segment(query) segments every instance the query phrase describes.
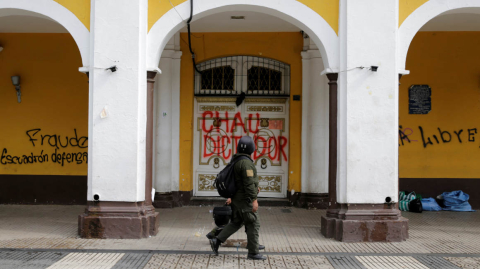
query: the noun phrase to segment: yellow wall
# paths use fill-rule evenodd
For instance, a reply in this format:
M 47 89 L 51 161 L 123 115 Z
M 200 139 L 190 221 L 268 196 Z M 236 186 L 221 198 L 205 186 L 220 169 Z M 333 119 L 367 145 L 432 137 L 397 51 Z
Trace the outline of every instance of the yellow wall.
M 152 28 L 155 23 L 166 13 L 171 9 L 172 9 L 172 5 L 176 6 L 182 3 L 188 1 L 186 0 L 148 0 L 148 32 Z M 184 18 L 187 19 L 189 18 Z
M 480 32 L 419 32 L 415 37 L 408 53 L 407 68 L 411 73 L 401 79 L 400 94 L 400 124 L 403 130 L 411 140 L 417 140 L 411 142 L 403 141 L 405 145 L 399 148 L 399 170 L 401 178 L 480 178 L 480 123 L 479 119 L 480 111 L 480 49 Z M 426 115 L 408 115 L 408 88 L 414 84 L 428 84 L 432 89 L 432 111 Z M 450 142 L 444 143 L 437 128 L 449 132 L 452 137 Z M 423 128 L 425 140 L 429 137 L 433 144 L 429 144 L 424 148 L 419 126 Z M 477 129 L 474 142 L 469 142 L 468 129 Z M 454 131 L 459 132 L 463 130 L 460 134 L 461 144 Z M 449 136 L 444 132 L 444 137 L 448 142 Z M 433 134 L 438 138 L 439 143 L 434 139 Z
M 339 0 L 296 0 L 302 3 L 309 7 L 323 17 L 326 21 L 335 31 L 338 35 L 339 4 Z M 150 30 L 157 21 L 166 13 L 172 8 L 172 4 L 176 6 L 182 3 L 186 2 L 186 0 L 172 0 L 168 1 L 152 0 L 148 0 L 148 30 Z
M 63 6 L 69 10 L 85 25 L 88 30 L 90 30 L 90 9 L 91 1 L 89 0 L 53 0 Z
M 79 137 L 88 136 L 88 78 L 83 74 L 78 72 L 78 68 L 81 64 L 81 57 L 73 38 L 68 34 L 0 34 L 0 43 L 5 48 L 0 54 L 0 124 L 0 151 L 7 148 L 7 155 L 23 157 L 32 153 L 37 157 L 43 149 L 43 154 L 48 154 L 48 162 L 28 164 L 0 164 L 0 174 L 57 175 L 87 175 L 87 165 L 84 161 L 82 164 L 64 162 L 64 164 L 52 162 L 52 155 L 55 151 L 55 147 L 48 145 L 48 139 L 55 146 L 55 139 L 44 135 L 58 135 L 65 148 L 58 144 L 57 153 L 85 153 L 88 149 L 71 146 L 77 144 L 74 139 L 67 147 L 65 139 L 74 137 L 75 128 Z M 14 75 L 21 75 L 22 102 L 18 104 L 15 90 L 10 78 Z M 26 130 L 41 129 L 38 133 L 30 132 L 31 137 L 39 140 L 31 142 Z M 41 145 L 41 135 L 44 136 L 44 146 Z M 4 157 L 1 162 L 8 162 Z M 86 139 L 81 139 L 82 144 Z
M 404 22 L 406 18 L 418 8 L 425 3 L 429 1 L 430 0 L 399 0 L 399 26 Z
M 309 7 L 317 13 L 323 18 L 325 19 L 327 23 L 331 26 L 338 35 L 339 7 L 339 0 L 296 0 L 302 3 Z
M 303 45 L 303 37 L 298 33 L 195 33 L 192 37 L 192 47 L 199 62 L 220 57 L 238 55 L 250 55 L 270 58 L 290 64 L 291 68 L 290 116 L 289 171 L 294 171 L 289 176 L 288 189 L 301 190 L 301 184 L 301 102 L 292 100 L 293 95 L 301 95 L 302 89 L 302 64 L 301 53 Z M 194 75 L 191 55 L 188 48 L 188 34 L 181 33 L 181 49 L 183 53 L 181 61 L 181 82 L 180 119 L 180 191 L 189 191 L 193 189 L 193 126 L 194 86 L 193 79 Z

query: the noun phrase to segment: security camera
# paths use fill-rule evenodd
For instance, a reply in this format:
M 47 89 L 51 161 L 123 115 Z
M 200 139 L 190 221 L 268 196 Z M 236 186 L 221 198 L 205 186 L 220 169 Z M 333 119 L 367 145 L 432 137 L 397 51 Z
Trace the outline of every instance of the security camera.
M 112 72 L 116 72 L 117 71 L 117 67 L 115 66 L 116 65 L 112 66 L 108 68 L 106 68 L 106 70 L 110 70 Z

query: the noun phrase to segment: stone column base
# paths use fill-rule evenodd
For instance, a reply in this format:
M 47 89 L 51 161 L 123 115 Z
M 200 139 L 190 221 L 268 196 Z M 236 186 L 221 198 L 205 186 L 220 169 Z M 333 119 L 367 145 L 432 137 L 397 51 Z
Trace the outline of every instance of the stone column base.
M 144 202 L 95 202 L 89 201 L 84 214 L 79 215 L 78 220 L 78 234 L 83 238 L 118 239 L 132 239 L 147 238 L 157 234 L 159 225 L 159 213 L 155 212 L 154 206 L 148 205 L 144 205 Z
M 329 198 L 327 193 L 321 194 L 323 193 L 303 193 L 297 192 L 293 195 L 291 195 L 288 191 L 287 196 L 287 197 L 292 205 L 296 207 L 311 209 L 327 209 L 328 207 L 328 202 Z
M 336 240 L 344 242 L 400 242 L 408 239 L 408 219 L 404 218 L 394 204 L 353 204 L 349 205 L 341 204 L 338 209 L 331 209 L 327 211 L 327 216 L 321 218 L 321 233 L 327 238 L 333 238 Z
M 193 190 L 191 191 L 175 191 L 166 193 L 162 193 L 156 192 L 154 197 L 153 206 L 156 208 L 170 208 L 186 206 L 191 205 L 191 198 L 193 195 Z

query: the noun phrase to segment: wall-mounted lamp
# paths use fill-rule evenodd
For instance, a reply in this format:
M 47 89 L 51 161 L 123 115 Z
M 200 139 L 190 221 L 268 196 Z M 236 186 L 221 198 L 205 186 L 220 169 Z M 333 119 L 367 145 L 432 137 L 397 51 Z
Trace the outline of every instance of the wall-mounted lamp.
M 378 66 L 371 66 L 370 69 L 372 72 L 377 72 L 378 68 Z
M 12 83 L 15 87 L 17 94 L 18 103 L 21 103 L 21 93 L 20 80 L 20 76 L 13 76 L 11 77 Z

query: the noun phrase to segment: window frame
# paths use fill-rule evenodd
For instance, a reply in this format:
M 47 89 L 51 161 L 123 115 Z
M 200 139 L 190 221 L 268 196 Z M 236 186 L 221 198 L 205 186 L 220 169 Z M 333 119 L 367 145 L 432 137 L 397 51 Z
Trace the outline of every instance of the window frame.
M 197 64 L 197 68 L 201 71 L 219 67 L 230 66 L 234 71 L 234 81 L 233 90 L 229 90 L 223 89 L 219 90 L 205 89 L 201 89 L 202 85 L 202 76 L 194 69 L 194 92 L 195 96 L 237 96 L 244 92 L 248 96 L 258 96 L 285 97 L 290 96 L 290 65 L 273 59 L 255 56 L 237 55 L 235 56 L 230 56 L 217 58 L 202 62 Z M 248 70 L 255 66 L 261 68 L 266 68 L 271 70 L 280 72 L 281 76 L 280 86 L 281 90 L 248 90 Z

